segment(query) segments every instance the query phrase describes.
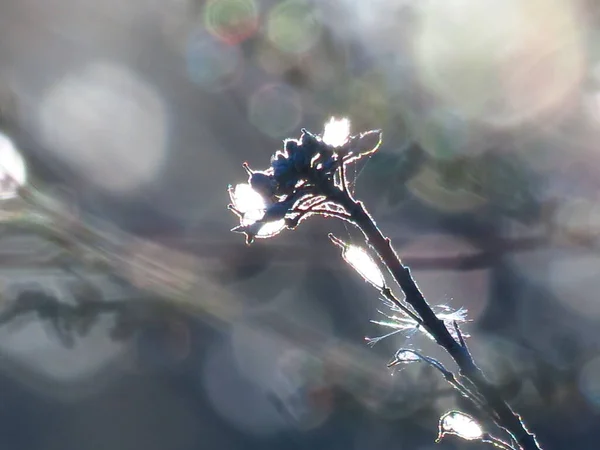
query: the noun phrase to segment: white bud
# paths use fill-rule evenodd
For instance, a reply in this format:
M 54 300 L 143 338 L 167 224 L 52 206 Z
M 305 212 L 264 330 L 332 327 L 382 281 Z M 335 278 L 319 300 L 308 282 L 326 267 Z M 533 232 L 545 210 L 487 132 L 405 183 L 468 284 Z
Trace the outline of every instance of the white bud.
M 371 257 L 363 248 L 353 245 L 347 245 L 344 250 L 343 257 L 364 279 L 372 284 L 379 289 L 385 288 L 385 281 L 382 273 L 375 261 Z
M 420 361 L 421 357 L 415 352 L 408 349 L 400 349 L 395 355 L 393 360 L 388 363 L 388 367 L 392 367 L 397 366 L 401 364 L 408 364 L 414 362 Z
M 239 213 L 243 214 L 241 225 L 249 225 L 258 221 L 264 216 L 266 208 L 266 203 L 262 196 L 257 192 L 248 184 L 242 183 L 243 184 L 238 184 L 233 188 L 230 189 L 230 195 L 233 206 Z
M 456 435 L 466 440 L 479 440 L 483 438 L 484 432 L 482 428 L 478 422 L 470 416 L 460 411 L 453 410 L 446 413 L 440 418 L 438 439 L 437 437 L 436 442 L 438 442 L 447 434 L 451 434 Z

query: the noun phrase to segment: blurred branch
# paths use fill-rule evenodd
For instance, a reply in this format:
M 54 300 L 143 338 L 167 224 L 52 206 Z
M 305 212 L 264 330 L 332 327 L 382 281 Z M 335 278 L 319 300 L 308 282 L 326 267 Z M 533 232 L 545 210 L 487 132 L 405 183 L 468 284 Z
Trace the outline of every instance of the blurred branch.
M 413 269 L 424 270 L 437 270 L 466 271 L 482 269 L 492 266 L 500 259 L 509 254 L 532 251 L 543 248 L 548 245 L 553 243 L 550 237 L 540 236 L 539 237 L 507 238 L 490 239 L 486 247 L 477 252 L 467 253 L 459 253 L 449 256 L 440 256 L 430 257 L 409 255 L 403 258 Z M 186 248 L 199 259 L 208 263 L 220 262 L 226 267 L 228 262 L 236 258 L 245 247 L 237 244 L 212 242 L 209 238 L 185 239 L 160 237 L 156 239 L 168 248 Z M 67 253 L 59 251 L 47 256 L 40 255 L 0 253 L 0 268 L 33 268 L 54 267 L 63 257 L 68 257 Z M 267 249 L 277 258 L 278 263 L 300 263 L 315 256 L 315 252 L 301 245 L 274 244 Z M 318 258 L 314 264 L 332 267 L 339 267 L 335 259 L 330 257 L 330 253 L 324 251 L 322 257 Z M 591 237 L 585 241 L 582 237 L 577 241 L 579 245 L 589 248 Z
M 104 315 L 109 315 L 113 317 L 114 323 L 110 330 L 111 337 L 116 340 L 126 339 L 130 337 L 150 321 L 172 316 L 176 313 L 173 307 L 166 302 L 159 299 L 143 298 L 132 298 L 116 301 L 108 301 L 88 290 L 87 295 L 81 296 L 76 296 L 77 304 L 70 304 L 43 290 L 27 288 L 17 294 L 15 299 L 7 304 L 0 313 L 0 327 L 31 315 L 41 321 L 50 324 L 55 333 L 66 346 L 73 346 L 77 336 L 82 337 L 88 334 Z

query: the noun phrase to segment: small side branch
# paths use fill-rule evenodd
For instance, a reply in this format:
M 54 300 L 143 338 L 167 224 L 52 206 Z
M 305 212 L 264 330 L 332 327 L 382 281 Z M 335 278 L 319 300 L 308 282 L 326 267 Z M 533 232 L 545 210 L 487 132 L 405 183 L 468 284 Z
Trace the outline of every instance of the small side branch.
M 506 430 L 515 440 L 522 450 L 541 450 L 535 436 L 526 428 L 521 419 L 510 407 L 495 388 L 485 377 L 483 373 L 473 360 L 468 350 L 460 332 L 458 332 L 458 343 L 452 335 L 443 321 L 438 318 L 425 299 L 412 276 L 408 267 L 404 266 L 391 245 L 391 241 L 383 235 L 373 219 L 366 210 L 361 202 L 353 199 L 350 193 L 341 191 L 325 184 L 320 187 L 326 196 L 340 205 L 350 214 L 352 223 L 361 230 L 367 242 L 374 250 L 404 293 L 406 302 L 412 307 L 422 322 L 425 329 L 433 336 L 437 343 L 449 353 L 459 368 L 459 373 L 471 382 L 485 402 L 488 408 L 493 412 L 493 416 L 498 426 Z

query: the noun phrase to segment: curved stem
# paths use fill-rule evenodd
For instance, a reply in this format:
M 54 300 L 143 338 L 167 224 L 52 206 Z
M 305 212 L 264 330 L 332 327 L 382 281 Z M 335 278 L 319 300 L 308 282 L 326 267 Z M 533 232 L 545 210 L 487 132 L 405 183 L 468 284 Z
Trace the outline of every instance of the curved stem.
M 346 168 L 345 163 L 341 160 L 340 165 L 339 173 L 341 186 L 342 191 L 347 192 L 348 192 L 348 188 L 346 174 Z
M 395 297 L 395 296 L 389 287 L 385 286 L 380 291 L 381 295 L 417 323 L 418 326 L 423 326 L 422 320 L 412 311 L 404 305 L 403 305 L 399 299 Z
M 344 221 L 351 222 L 352 222 L 352 219 L 350 215 L 348 215 L 334 211 L 322 210 L 316 209 L 318 210 L 313 210 L 309 213 L 314 214 L 337 218 Z
M 411 305 L 414 310 L 422 320 L 424 328 L 435 338 L 436 342 L 448 352 L 459 368 L 460 374 L 469 380 L 477 389 L 497 418 L 497 424 L 508 432 L 515 440 L 523 450 L 541 450 L 535 436 L 526 428 L 521 419 L 511 408 L 501 396 L 498 391 L 486 378 L 480 368 L 476 365 L 467 348 L 455 340 L 443 321 L 437 317 L 425 299 L 412 276 L 408 267 L 404 266 L 391 245 L 391 241 L 383 235 L 373 219 L 360 201 L 356 201 L 349 192 L 340 190 L 324 183 L 320 186 L 324 195 L 336 202 L 346 210 L 350 216 L 352 222 L 361 230 L 369 245 L 373 248 L 404 293 L 406 302 Z
M 505 442 L 500 439 L 488 434 L 487 434 L 482 438 L 482 442 L 489 443 L 498 448 L 502 450 L 514 450 L 514 448 L 509 444 Z

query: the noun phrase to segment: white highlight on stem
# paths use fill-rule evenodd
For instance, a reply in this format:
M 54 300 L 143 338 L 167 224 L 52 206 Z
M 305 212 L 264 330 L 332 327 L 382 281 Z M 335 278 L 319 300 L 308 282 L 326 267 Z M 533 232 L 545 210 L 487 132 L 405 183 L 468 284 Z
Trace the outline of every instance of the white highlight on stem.
M 279 233 L 285 226 L 285 219 L 281 219 L 272 222 L 268 222 L 263 225 L 257 233 L 256 236 L 258 238 L 267 238 L 275 235 Z
M 350 135 L 350 119 L 344 118 L 337 119 L 333 117 L 325 124 L 322 138 L 323 142 L 334 147 L 340 147 L 346 143 Z
M 343 257 L 346 261 L 349 264 L 367 281 L 379 289 L 385 288 L 385 281 L 383 275 L 375 261 L 371 257 L 363 248 L 353 245 L 347 245 L 344 250 Z
M 478 440 L 483 438 L 484 432 L 480 424 L 470 416 L 460 411 L 453 410 L 446 413 L 440 418 L 438 439 L 437 437 L 436 442 L 438 442 L 447 434 L 451 434 L 456 435 L 466 440 Z
M 255 191 L 249 184 L 244 183 L 240 184 L 237 184 L 231 192 L 231 198 L 234 208 L 244 215 L 241 219 L 241 225 L 249 225 L 259 220 L 264 216 L 266 208 L 266 203 L 262 196 Z
M 393 360 L 388 363 L 388 367 L 392 367 L 397 366 L 402 364 L 406 364 L 419 361 L 421 360 L 421 357 L 415 352 L 408 349 L 403 349 L 398 351 L 395 355 Z
M 242 183 L 235 186 L 230 192 L 231 200 L 234 208 L 241 214 L 240 224 L 244 226 L 252 225 L 264 217 L 267 207 L 267 201 L 247 183 Z M 266 223 L 256 232 L 256 237 L 261 238 L 265 238 L 278 234 L 285 226 L 285 220 L 281 219 L 271 222 Z

